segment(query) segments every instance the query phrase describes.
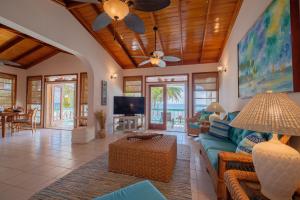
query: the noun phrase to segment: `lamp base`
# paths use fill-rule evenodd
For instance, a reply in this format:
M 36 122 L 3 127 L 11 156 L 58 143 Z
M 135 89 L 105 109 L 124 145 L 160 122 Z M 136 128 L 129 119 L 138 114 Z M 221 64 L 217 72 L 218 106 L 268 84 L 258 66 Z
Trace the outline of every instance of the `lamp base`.
M 296 190 L 299 184 L 300 180 L 300 156 L 299 152 L 292 148 L 288 146 L 283 144 L 277 140 L 272 140 L 268 142 L 263 142 L 255 145 L 252 152 L 254 167 L 259 180 L 261 185 L 261 191 L 264 195 L 270 199 L 275 200 L 288 200 L 292 199 L 292 196 Z
M 214 113 L 210 115 L 209 118 L 209 122 L 211 123 L 215 120 L 220 120 L 220 116 L 218 114 Z

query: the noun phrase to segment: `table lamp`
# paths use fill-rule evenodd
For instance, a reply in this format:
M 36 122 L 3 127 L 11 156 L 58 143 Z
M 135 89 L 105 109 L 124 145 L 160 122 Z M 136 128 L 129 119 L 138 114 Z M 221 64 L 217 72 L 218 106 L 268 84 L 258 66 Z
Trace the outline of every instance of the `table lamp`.
M 269 141 L 256 144 L 253 148 L 252 155 L 255 170 L 261 185 L 261 193 L 272 200 L 290 200 L 300 183 L 300 153 L 291 147 L 282 143 L 278 139 L 278 134 L 293 136 L 300 136 L 300 107 L 289 98 L 287 94 L 279 93 L 267 93 L 256 95 L 242 110 L 236 118 L 229 124 L 234 127 L 249 130 L 266 133 L 273 133 L 273 138 Z
M 216 114 L 218 113 L 222 113 L 225 112 L 225 111 L 221 105 L 217 102 L 213 102 L 207 107 L 206 111 L 211 112 L 212 112 L 214 113 L 210 115 L 209 118 L 210 123 L 211 123 L 215 120 L 218 119 L 218 120 L 220 119 L 220 115 Z

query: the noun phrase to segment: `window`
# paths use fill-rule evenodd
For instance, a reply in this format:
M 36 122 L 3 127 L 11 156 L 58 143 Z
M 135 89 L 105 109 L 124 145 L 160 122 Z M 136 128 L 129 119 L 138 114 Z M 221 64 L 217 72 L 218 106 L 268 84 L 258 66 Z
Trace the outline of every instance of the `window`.
M 7 108 L 14 106 L 16 102 L 16 86 L 17 76 L 15 75 L 0 73 L 0 106 Z
M 79 116 L 80 114 L 79 125 L 82 126 L 86 126 L 87 124 L 88 108 L 88 74 L 86 73 L 80 73 L 80 111 Z
M 218 73 L 217 73 L 211 72 L 213 73 L 199 73 L 193 74 L 193 79 L 192 77 L 193 85 L 193 113 L 195 113 L 204 109 L 206 109 L 209 104 L 213 102 L 217 102 L 218 100 Z
M 27 101 L 26 99 L 27 105 L 27 110 L 30 110 L 37 109 L 36 122 L 39 125 L 41 125 L 41 118 L 42 96 L 42 76 L 30 76 L 32 77 L 27 77 Z
M 133 76 L 129 77 L 125 77 L 123 78 L 124 82 L 123 88 L 123 92 L 125 96 L 129 96 L 138 97 L 143 96 L 142 86 L 143 84 L 143 77 L 141 76 Z

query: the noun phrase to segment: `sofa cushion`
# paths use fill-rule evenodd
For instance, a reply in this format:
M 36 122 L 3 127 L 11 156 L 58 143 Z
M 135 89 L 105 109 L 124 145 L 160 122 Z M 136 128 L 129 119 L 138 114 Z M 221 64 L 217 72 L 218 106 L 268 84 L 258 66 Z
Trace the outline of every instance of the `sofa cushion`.
M 216 137 L 223 139 L 228 139 L 228 132 L 230 128 L 229 123 L 228 121 L 218 120 L 214 120 L 211 125 L 208 133 L 209 134 Z
M 199 129 L 200 127 L 200 123 L 198 122 L 190 122 L 189 124 L 189 128 L 194 129 Z
M 240 129 L 232 127 L 229 130 L 229 131 L 228 135 L 230 140 L 237 145 L 241 142 L 241 140 L 252 133 L 254 133 L 254 131 Z
M 236 153 L 242 153 L 247 155 L 251 155 L 252 154 L 252 150 L 255 145 L 259 143 L 267 141 L 267 139 L 263 134 L 259 133 L 253 133 L 249 135 L 242 139 L 238 146 L 236 150 Z
M 213 113 L 211 112 L 206 111 L 202 110 L 204 111 L 200 111 L 200 116 L 199 120 L 202 121 L 208 121 L 209 120 L 209 116 Z
M 198 136 L 198 142 L 202 145 L 204 150 L 206 151 L 209 149 L 216 149 L 225 151 L 234 152 L 236 151 L 237 146 L 233 143 L 231 141 L 218 138 L 215 137 L 210 135 L 205 134 L 201 134 L 199 138 Z
M 227 116 L 227 120 L 231 122 L 240 112 L 241 111 L 236 111 L 234 112 L 228 112 Z
M 155 188 L 151 183 L 150 181 L 142 181 L 124 188 L 122 188 L 109 194 L 104 195 L 96 198 L 93 200 L 142 200 L 140 199 L 147 200 L 167 200 L 160 192 L 160 191 Z
M 209 160 L 211 164 L 217 172 L 218 168 L 218 154 L 223 150 L 213 149 L 208 149 L 208 151 L 206 153 Z

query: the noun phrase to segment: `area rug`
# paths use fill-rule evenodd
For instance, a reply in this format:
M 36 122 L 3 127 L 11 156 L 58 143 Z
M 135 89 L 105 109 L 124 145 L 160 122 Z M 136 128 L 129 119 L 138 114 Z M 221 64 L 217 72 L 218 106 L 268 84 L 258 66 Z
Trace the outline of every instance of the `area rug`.
M 106 153 L 83 165 L 37 193 L 30 198 L 32 200 L 55 200 L 53 199 L 62 200 L 86 200 L 109 193 L 118 189 L 143 180 L 145 179 L 114 173 L 108 172 L 108 153 Z M 169 200 L 183 200 L 192 199 L 190 177 L 190 147 L 186 145 L 178 145 L 178 149 L 176 165 L 173 173 L 172 180 L 168 183 L 159 182 L 155 181 L 151 181 Z

